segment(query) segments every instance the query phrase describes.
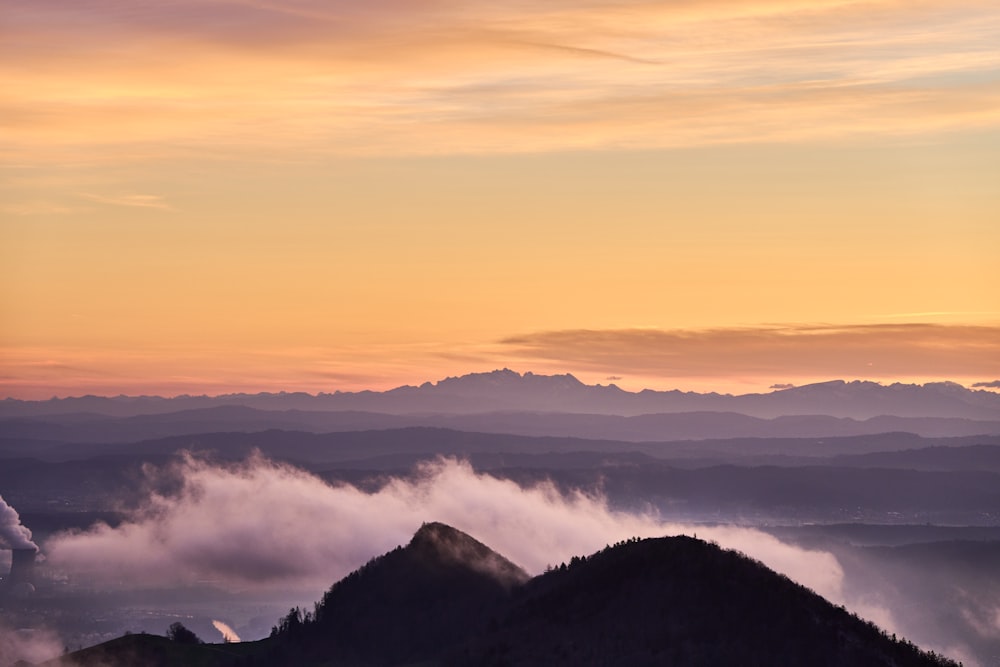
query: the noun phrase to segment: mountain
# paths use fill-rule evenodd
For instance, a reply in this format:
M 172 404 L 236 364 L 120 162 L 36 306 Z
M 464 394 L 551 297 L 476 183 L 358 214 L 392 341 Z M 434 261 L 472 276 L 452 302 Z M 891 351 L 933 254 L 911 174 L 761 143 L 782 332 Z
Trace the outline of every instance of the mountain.
M 688 536 L 623 541 L 588 557 L 578 557 L 530 580 L 521 569 L 463 532 L 437 522 L 422 526 L 409 543 L 375 559 L 333 586 L 310 614 L 294 608 L 277 626 L 269 639 L 235 646 L 177 645 L 174 654 L 161 640 L 122 638 L 45 664 L 56 666 L 120 665 L 134 655 L 156 655 L 146 663 L 164 667 L 185 664 L 213 666 L 292 665 L 363 666 L 370 665 L 710 665 L 931 666 L 956 664 L 891 636 L 747 557 Z
M 838 466 L 920 470 L 928 471 L 969 470 L 1000 473 L 1000 445 L 979 444 L 963 447 L 948 447 L 936 446 L 919 449 L 890 452 L 877 452 L 865 454 L 835 456 L 826 460 L 829 464 Z
M 440 523 L 423 524 L 405 548 L 399 548 L 373 561 L 334 585 L 317 605 L 314 615 L 302 621 L 293 614 L 281 622 L 266 653 L 252 664 L 323 664 L 335 656 L 333 664 L 370 665 L 408 664 L 441 656 L 443 648 L 463 643 L 485 631 L 491 616 L 509 600 L 513 590 L 528 582 L 529 576 L 520 568 L 465 533 Z
M 229 667 L 254 648 L 253 643 L 216 645 L 212 644 L 185 644 L 176 642 L 162 636 L 141 633 L 131 634 L 42 663 L 37 667 Z M 27 663 L 21 661 L 10 667 L 32 667 Z
M 917 665 L 948 664 L 944 659 L 922 653 L 909 643 L 896 641 L 871 625 L 747 557 L 691 537 L 680 536 L 626 541 L 542 575 L 523 588 L 494 631 L 456 652 L 458 665 L 618 664 L 629 665 Z
M 838 455 L 854 455 L 938 447 L 950 449 L 973 445 L 1000 446 L 1000 435 L 929 438 L 903 432 L 841 437 L 771 438 L 751 437 L 673 441 L 666 440 L 639 442 L 561 437 L 544 437 L 472 432 L 426 427 L 409 427 L 398 429 L 315 433 L 279 430 L 252 432 L 209 432 L 122 443 L 34 440 L 21 437 L 0 437 L 0 459 L 32 459 L 48 462 L 78 461 L 98 457 L 122 457 L 134 460 L 164 457 L 183 451 L 209 452 L 221 459 L 243 459 L 256 449 L 268 456 L 312 467 L 349 464 L 376 465 L 381 457 L 396 456 L 397 464 L 407 468 L 415 460 L 446 456 L 470 457 L 479 454 L 539 454 L 594 452 L 613 454 L 642 452 L 661 459 L 718 462 L 752 461 L 764 457 L 794 457 L 801 463 Z
M 820 414 L 843 418 L 864 419 L 885 415 L 904 417 L 931 417 L 1000 420 L 1000 394 L 988 391 L 973 391 L 951 382 L 882 385 L 874 382 L 837 380 L 760 394 L 737 395 L 673 391 L 625 391 L 614 385 L 586 385 L 571 375 L 540 375 L 504 369 L 449 378 L 416 386 L 404 386 L 382 392 L 286 393 L 234 394 L 218 396 L 181 396 L 173 398 L 141 396 L 53 398 L 47 401 L 25 401 L 8 398 L 0 402 L 0 417 L 33 417 L 58 414 L 97 415 L 125 417 L 227 406 L 241 406 L 265 410 L 337 411 L 379 412 L 396 415 L 469 414 L 511 411 L 520 412 L 564 412 L 631 416 L 656 413 L 699 412 L 733 412 L 765 419 L 788 415 Z
M 684 412 L 648 414 L 631 416 L 556 412 L 493 412 L 472 414 L 400 415 L 373 412 L 337 411 L 263 410 L 241 406 L 224 405 L 202 409 L 121 417 L 91 414 L 50 415 L 0 418 L 0 437 L 7 439 L 57 441 L 79 443 L 119 443 L 204 433 L 279 430 L 324 433 L 418 427 L 443 428 L 484 433 L 500 433 L 527 436 L 571 437 L 639 442 L 645 441 L 747 437 L 788 438 L 870 435 L 891 432 L 906 432 L 931 437 L 951 437 L 1000 433 L 1000 420 L 979 420 L 951 417 L 908 417 L 882 416 L 861 420 L 817 414 L 784 416 L 766 419 L 733 412 Z

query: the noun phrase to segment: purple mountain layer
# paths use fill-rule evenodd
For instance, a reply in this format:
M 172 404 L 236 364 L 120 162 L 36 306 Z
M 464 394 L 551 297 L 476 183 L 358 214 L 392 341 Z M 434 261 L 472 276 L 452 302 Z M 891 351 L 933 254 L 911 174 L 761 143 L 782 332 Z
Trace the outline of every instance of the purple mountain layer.
M 6 399 L 0 402 L 0 418 L 82 413 L 121 417 L 202 409 L 223 406 L 243 406 L 260 410 L 361 411 L 397 415 L 462 415 L 503 412 L 569 413 L 632 416 L 647 414 L 694 412 L 731 412 L 766 419 L 797 415 L 821 415 L 862 420 L 880 416 L 952 418 L 983 420 L 1000 420 L 1000 394 L 989 391 L 974 391 L 952 382 L 883 385 L 875 382 L 836 380 L 766 393 L 741 395 L 649 390 L 630 392 L 613 385 L 586 385 L 571 375 L 541 375 L 504 370 L 476 373 L 415 386 L 404 386 L 382 392 L 286 393 L 232 394 L 218 396 L 138 397 L 104 397 L 90 396 L 33 401 Z

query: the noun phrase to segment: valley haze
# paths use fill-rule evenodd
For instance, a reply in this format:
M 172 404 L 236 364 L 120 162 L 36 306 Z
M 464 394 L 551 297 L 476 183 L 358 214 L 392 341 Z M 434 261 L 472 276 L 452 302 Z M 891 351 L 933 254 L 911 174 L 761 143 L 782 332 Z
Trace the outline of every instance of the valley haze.
M 423 522 L 440 521 L 477 535 L 534 575 L 628 538 L 692 534 L 740 551 L 884 628 L 970 665 L 991 666 L 991 652 L 1000 647 L 1000 627 L 991 630 L 1000 596 L 1000 395 L 945 382 L 914 385 L 833 381 L 759 394 L 733 395 L 669 391 L 628 392 L 608 385 L 585 385 L 570 374 L 547 376 L 501 369 L 381 392 L 276 393 L 173 397 L 96 397 L 0 402 L 0 480 L 10 532 L 35 538 L 44 556 L 32 593 L 3 597 L 7 635 L 27 618 L 70 647 L 90 645 L 128 631 L 163 633 L 165 620 L 178 616 L 211 640 L 232 633 L 246 641 L 262 637 L 289 605 L 308 606 L 331 583 L 404 541 Z M 81 604 L 107 609 L 108 621 L 101 627 L 69 611 Z

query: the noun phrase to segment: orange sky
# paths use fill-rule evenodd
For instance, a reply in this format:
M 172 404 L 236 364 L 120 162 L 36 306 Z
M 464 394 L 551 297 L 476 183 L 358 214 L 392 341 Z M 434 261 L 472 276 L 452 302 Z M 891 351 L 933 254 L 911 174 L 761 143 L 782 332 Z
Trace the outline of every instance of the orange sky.
M 49 0 L 5 5 L 0 49 L 0 396 L 385 388 L 493 368 L 575 373 L 583 380 L 641 387 L 751 391 L 836 377 L 915 381 L 949 378 L 969 384 L 1000 379 L 1000 13 L 994 2 L 731 1 L 546 3 L 385 0 L 345 2 Z

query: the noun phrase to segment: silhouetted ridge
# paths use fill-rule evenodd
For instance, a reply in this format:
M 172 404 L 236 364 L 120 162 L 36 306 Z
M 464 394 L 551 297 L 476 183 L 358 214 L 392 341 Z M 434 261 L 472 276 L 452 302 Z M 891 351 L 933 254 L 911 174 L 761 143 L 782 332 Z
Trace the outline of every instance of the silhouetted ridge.
M 506 368 L 483 373 L 473 373 L 414 386 L 406 385 L 385 391 L 333 392 L 313 395 L 301 392 L 162 397 L 149 396 L 108 398 L 91 396 L 36 401 L 0 400 L 0 419 L 63 415 L 89 418 L 104 416 L 131 417 L 238 405 L 265 411 L 338 411 L 418 416 L 433 414 L 464 415 L 502 411 L 564 412 L 632 416 L 644 414 L 690 412 L 732 412 L 769 419 L 781 416 L 822 414 L 858 420 L 881 416 L 959 418 L 995 421 L 1000 413 L 1000 394 L 988 390 L 974 391 L 952 382 L 883 385 L 877 382 L 836 380 L 783 389 L 779 391 L 738 395 L 655 390 L 625 391 L 614 385 L 586 385 L 572 375 L 521 374 Z
M 423 524 L 411 540 L 407 548 L 420 557 L 470 568 L 489 576 L 508 587 L 525 583 L 530 577 L 523 569 L 467 534 L 442 523 L 433 522 Z
M 304 667 L 360 667 L 380 665 L 513 666 L 667 665 L 689 667 L 804 665 L 815 667 L 954 667 L 956 663 L 893 637 L 744 555 L 687 536 L 624 541 L 587 557 L 578 557 L 528 581 L 522 570 L 463 532 L 439 523 L 424 524 L 408 544 L 375 559 L 334 585 L 309 614 L 293 608 L 266 641 L 234 645 L 223 652 L 210 653 L 211 645 L 173 647 L 160 641 L 141 645 L 162 667 L 197 664 L 213 667 L 293 665 Z M 51 664 L 102 666 L 128 659 L 131 643 L 117 640 Z M 108 662 L 70 662 L 89 655 Z
M 579 557 L 534 579 L 521 589 L 498 627 L 454 656 L 453 665 L 681 665 L 685 666 L 752 665 L 871 666 L 941 665 L 954 663 L 887 636 L 882 631 L 750 558 L 696 539 L 682 536 L 621 542 L 589 557 Z
M 324 596 L 313 613 L 303 616 L 294 610 L 274 632 L 275 645 L 262 662 L 252 664 L 330 664 L 371 665 L 392 665 L 431 659 L 483 632 L 492 615 L 508 598 L 512 587 L 523 583 L 530 577 L 520 568 L 465 533 L 440 523 L 427 523 L 418 530 L 409 543 L 375 559 L 337 583 Z

